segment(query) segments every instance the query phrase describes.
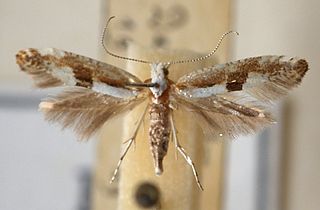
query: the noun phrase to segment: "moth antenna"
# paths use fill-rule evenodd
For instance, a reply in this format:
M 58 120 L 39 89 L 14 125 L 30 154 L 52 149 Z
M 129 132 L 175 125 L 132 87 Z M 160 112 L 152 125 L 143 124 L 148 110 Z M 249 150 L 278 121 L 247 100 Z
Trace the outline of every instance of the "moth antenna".
M 222 35 L 217 44 L 215 48 L 208 54 L 204 56 L 191 59 L 183 60 L 181 60 L 169 62 L 167 63 L 171 65 L 174 64 L 179 64 L 184 63 L 197 62 L 208 58 L 212 56 L 212 55 L 216 53 L 216 52 L 220 46 L 222 42 L 226 36 L 232 33 L 234 33 L 238 35 L 239 35 L 239 33 L 235 31 L 229 31 L 223 34 Z
M 122 56 L 115 54 L 108 50 L 104 40 L 105 40 L 107 29 L 109 24 L 114 17 L 115 19 L 115 16 L 111 16 L 107 21 L 106 25 L 104 26 L 102 35 L 101 36 L 101 43 L 106 53 L 116 58 L 132 61 L 137 62 L 149 64 L 153 63 L 152 62 L 138 59 L 127 57 Z

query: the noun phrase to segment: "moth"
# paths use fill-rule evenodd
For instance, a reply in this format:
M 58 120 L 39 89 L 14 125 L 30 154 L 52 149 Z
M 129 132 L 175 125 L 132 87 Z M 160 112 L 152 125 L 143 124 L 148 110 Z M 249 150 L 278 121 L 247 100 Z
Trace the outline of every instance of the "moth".
M 196 62 L 207 58 L 214 54 L 225 36 L 233 31 L 224 34 L 212 52 L 205 56 L 192 59 L 167 62 L 154 62 L 124 57 L 111 53 L 102 42 L 106 52 L 116 57 L 150 65 L 150 79 L 143 81 L 124 70 L 106 63 L 72 53 L 52 48 L 44 49 L 27 49 L 19 51 L 16 56 L 16 60 L 22 71 L 31 75 L 37 87 L 44 88 L 66 86 L 64 91 L 41 102 L 39 106 L 48 121 L 61 123 L 63 127 L 72 127 L 81 139 L 86 139 L 93 135 L 106 121 L 119 114 L 132 109 L 138 105 L 148 100 L 148 105 L 141 117 L 131 138 L 126 142 L 126 146 L 121 156 L 111 181 L 116 177 L 122 161 L 135 139 L 144 117 L 148 113 L 150 121 L 149 134 L 150 146 L 156 175 L 160 175 L 163 171 L 163 160 L 167 153 L 170 136 L 174 139 L 175 147 L 191 167 L 196 181 L 200 189 L 203 189 L 200 182 L 194 164 L 184 148 L 179 144 L 173 118 L 176 109 L 185 111 L 195 116 L 203 130 L 213 136 L 222 136 L 226 138 L 233 138 L 239 135 L 252 133 L 273 122 L 269 107 L 282 96 L 286 95 L 289 90 L 299 84 L 308 69 L 308 62 L 303 59 L 272 55 L 253 57 L 199 69 L 185 75 L 176 81 L 169 80 L 170 67 L 179 63 Z

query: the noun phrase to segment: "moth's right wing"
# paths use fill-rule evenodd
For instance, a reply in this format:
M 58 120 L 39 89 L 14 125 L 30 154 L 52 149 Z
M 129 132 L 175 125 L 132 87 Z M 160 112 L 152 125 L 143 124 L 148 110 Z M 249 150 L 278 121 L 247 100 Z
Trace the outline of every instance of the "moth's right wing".
M 62 86 L 78 86 L 90 88 L 96 84 L 100 84 L 102 83 L 114 87 L 123 87 L 128 83 L 137 83 L 141 82 L 137 77 L 117 67 L 83 56 L 53 48 L 40 49 L 28 48 L 30 49 L 20 50 L 16 55 L 16 60 L 22 71 L 26 72 L 32 76 L 37 87 L 44 88 Z
M 40 105 L 40 110 L 43 111 L 47 120 L 60 123 L 64 127 L 73 127 L 81 139 L 87 139 L 99 129 L 107 120 L 116 115 L 131 109 L 145 100 L 147 96 L 147 92 L 143 89 L 136 88 L 127 85 L 134 83 L 142 83 L 139 79 L 133 75 L 117 67 L 82 56 L 73 53 L 51 48 L 46 49 L 28 49 L 19 51 L 16 56 L 17 62 L 21 70 L 31 75 L 37 87 L 44 88 L 62 86 L 68 86 L 63 92 L 45 100 Z

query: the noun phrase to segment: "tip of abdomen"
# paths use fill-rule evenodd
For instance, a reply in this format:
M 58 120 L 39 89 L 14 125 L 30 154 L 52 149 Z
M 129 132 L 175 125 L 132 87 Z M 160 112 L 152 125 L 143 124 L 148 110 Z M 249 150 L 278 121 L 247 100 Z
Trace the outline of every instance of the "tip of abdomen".
M 163 173 L 163 169 L 162 160 L 158 160 L 155 164 L 155 173 L 158 177 L 159 176 Z
M 163 173 L 163 169 L 161 169 L 157 167 L 156 169 L 155 167 L 155 173 L 158 177 L 159 176 Z

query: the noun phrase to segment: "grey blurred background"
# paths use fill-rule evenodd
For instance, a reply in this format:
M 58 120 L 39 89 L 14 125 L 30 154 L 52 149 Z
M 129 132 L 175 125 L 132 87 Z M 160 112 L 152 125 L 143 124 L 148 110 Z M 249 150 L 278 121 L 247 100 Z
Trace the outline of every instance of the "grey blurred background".
M 15 53 L 20 49 L 31 47 L 41 48 L 46 47 L 58 48 L 95 58 L 103 57 L 99 41 L 102 28 L 102 21 L 108 16 L 102 0 L 88 1 L 67 1 L 29 0 L 25 1 L 11 0 L 0 0 L 0 153 L 0 209 L 9 210 L 34 209 L 89 210 L 90 206 L 90 188 L 95 157 L 96 142 L 79 143 L 71 131 L 60 131 L 59 126 L 49 125 L 37 111 L 37 105 L 41 98 L 46 95 L 45 91 L 33 90 L 30 78 L 20 72 L 15 62 Z M 276 111 L 280 124 L 259 134 L 260 140 L 255 142 L 255 136 L 245 137 L 230 143 L 226 159 L 225 176 L 224 210 L 242 209 L 249 210 L 277 209 L 282 210 L 319 210 L 320 180 L 320 168 L 318 151 L 320 147 L 319 137 L 320 101 L 319 67 L 320 31 L 319 27 L 320 13 L 320 2 L 316 0 L 253 1 L 245 0 L 233 0 L 231 14 L 232 28 L 240 32 L 240 37 L 235 38 L 230 59 L 238 59 L 255 55 L 274 54 L 305 57 L 309 62 L 310 69 L 299 88 L 293 90 L 288 98 L 281 104 Z

